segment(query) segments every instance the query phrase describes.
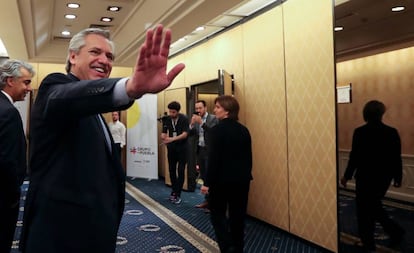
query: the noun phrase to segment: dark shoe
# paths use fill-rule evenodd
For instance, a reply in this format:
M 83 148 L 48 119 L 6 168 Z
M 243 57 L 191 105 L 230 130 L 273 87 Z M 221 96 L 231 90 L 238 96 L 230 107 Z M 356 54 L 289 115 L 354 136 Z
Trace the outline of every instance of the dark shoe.
M 197 205 L 194 206 L 197 208 L 206 208 L 208 206 L 208 202 L 204 201 L 206 202 L 201 203 Z
M 171 202 L 175 202 L 176 198 L 176 194 L 175 193 L 171 193 L 169 197 L 169 199 Z
M 172 203 L 176 204 L 180 204 L 182 202 L 181 198 L 177 196 L 174 202 Z

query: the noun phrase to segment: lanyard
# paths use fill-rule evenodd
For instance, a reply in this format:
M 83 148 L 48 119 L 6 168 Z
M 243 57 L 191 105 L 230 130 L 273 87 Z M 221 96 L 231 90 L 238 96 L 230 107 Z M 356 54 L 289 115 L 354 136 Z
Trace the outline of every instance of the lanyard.
M 172 118 L 171 120 L 174 133 L 175 131 L 176 133 L 176 125 L 178 121 L 178 117 L 176 121 L 175 122 Z

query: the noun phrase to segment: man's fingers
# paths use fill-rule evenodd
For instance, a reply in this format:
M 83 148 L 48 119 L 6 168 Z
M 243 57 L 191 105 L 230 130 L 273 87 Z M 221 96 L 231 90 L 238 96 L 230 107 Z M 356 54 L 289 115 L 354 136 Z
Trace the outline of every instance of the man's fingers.
M 167 58 L 169 54 L 169 51 L 171 43 L 171 30 L 169 29 L 168 28 L 165 32 L 164 41 L 161 50 L 161 56 L 165 57 Z
M 161 25 L 156 25 L 158 26 L 154 29 L 155 31 L 153 37 L 153 42 L 151 50 L 150 50 L 153 55 L 158 55 L 160 51 L 161 44 L 163 39 L 163 26 Z
M 185 64 L 181 63 L 179 63 L 170 70 L 167 75 L 167 79 L 170 84 L 180 72 L 185 68 Z

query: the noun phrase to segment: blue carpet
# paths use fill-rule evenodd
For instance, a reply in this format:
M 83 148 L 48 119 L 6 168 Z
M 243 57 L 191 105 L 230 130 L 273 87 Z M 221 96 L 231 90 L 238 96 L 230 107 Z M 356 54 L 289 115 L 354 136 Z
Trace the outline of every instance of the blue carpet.
M 389 236 L 385 234 L 381 226 L 377 223 L 374 236 L 380 252 L 405 252 L 410 253 L 414 252 L 414 206 L 409 203 L 400 203 L 388 200 L 383 200 L 384 207 L 389 215 L 393 219 L 405 229 L 406 233 L 403 241 L 400 247 L 396 250 L 392 250 L 386 247 L 389 243 Z M 351 252 L 353 253 L 362 252 L 360 248 L 354 245 L 359 241 L 355 205 L 355 197 L 353 192 L 349 191 L 341 191 L 339 198 L 339 228 L 341 232 L 341 237 L 340 252 Z
M 177 205 L 172 203 L 168 200 L 171 188 L 165 185 L 163 180 L 128 179 L 125 210 L 119 231 L 116 253 L 145 253 L 149 252 L 174 253 L 218 252 L 213 229 L 210 222 L 209 214 L 193 206 L 203 201 L 204 197 L 197 188 L 195 192 L 182 192 L 182 203 Z M 245 253 L 262 253 L 266 252 L 287 253 L 301 252 L 306 253 L 325 253 L 329 251 L 265 223 L 249 217 L 246 222 Z M 21 208 L 12 253 L 18 253 L 18 238 L 20 237 L 23 208 Z M 26 182 L 22 188 L 22 194 L 21 207 L 23 204 L 28 185 Z
M 172 203 L 167 199 L 172 189 L 168 186 L 166 186 L 163 180 L 153 180 L 149 181 L 144 179 L 127 179 L 129 183 L 147 195 L 155 201 L 167 208 L 176 215 L 180 217 L 199 231 L 214 240 L 215 238 L 214 232 L 210 222 L 209 214 L 200 209 L 193 207 L 197 204 L 201 203 L 204 199 L 204 195 L 200 194 L 198 187 L 195 192 L 183 192 L 181 196 L 183 202 L 178 205 Z M 245 237 L 245 253 L 252 253 L 274 252 L 281 253 L 293 253 L 300 252 L 309 253 L 330 252 L 277 228 L 270 225 L 249 217 L 246 222 Z M 193 252 L 186 250 L 186 252 Z

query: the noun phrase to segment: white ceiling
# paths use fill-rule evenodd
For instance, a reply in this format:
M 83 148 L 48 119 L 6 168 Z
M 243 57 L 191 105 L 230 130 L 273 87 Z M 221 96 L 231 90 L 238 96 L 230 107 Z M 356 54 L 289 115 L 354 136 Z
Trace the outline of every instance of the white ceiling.
M 27 59 L 34 62 L 63 63 L 67 53 L 67 46 L 70 36 L 66 37 L 60 34 L 63 30 L 67 30 L 74 34 L 87 27 L 102 27 L 111 31 L 112 38 L 116 46 L 116 59 L 115 64 L 121 66 L 132 66 L 135 62 L 138 48 L 143 43 L 146 29 L 160 23 L 173 30 L 173 43 L 170 54 L 176 53 L 188 46 L 223 29 L 228 26 L 278 0 L 116 0 L 18 0 L 14 1 L 6 0 L 1 0 L 8 11 L 7 15 L 0 15 L 0 24 L 11 24 L 0 26 L 0 36 L 3 40 L 9 55 L 14 58 Z M 107 12 L 107 6 L 120 6 L 121 10 L 116 13 Z M 80 3 L 80 9 L 70 9 L 65 5 L 70 2 Z M 64 14 L 74 14 L 78 17 L 72 21 L 64 18 Z M 100 21 L 101 17 L 110 16 L 114 22 L 108 23 Z M 205 30 L 201 32 L 194 32 L 198 26 L 205 26 Z M 22 42 L 17 46 L 16 41 Z M 183 37 L 185 41 L 178 41 Z
M 3 11 L 0 17 L 0 37 L 3 41 L 10 57 L 28 60 L 34 62 L 63 63 L 66 57 L 67 44 L 70 37 L 61 36 L 61 31 L 65 29 L 70 31 L 74 34 L 84 28 L 92 26 L 101 26 L 110 30 L 116 46 L 116 58 L 115 65 L 122 66 L 132 66 L 135 60 L 138 48 L 143 42 L 146 28 L 158 23 L 162 23 L 173 30 L 173 44 L 171 50 L 171 54 L 179 53 L 184 48 L 218 32 L 250 15 L 260 9 L 270 4 L 276 5 L 283 0 L 270 0 L 73 0 L 81 5 L 80 9 L 70 10 L 66 6 L 71 0 L 0 0 Z M 341 57 L 364 51 L 381 48 L 385 45 L 407 43 L 414 41 L 414 4 L 414 0 L 336 0 L 335 14 L 336 24 L 344 26 L 344 30 L 335 34 L 336 47 L 337 55 Z M 390 7 L 401 4 L 407 5 L 407 10 L 401 13 L 391 13 Z M 117 5 L 121 7 L 121 11 L 116 13 L 109 13 L 106 8 L 111 5 Z M 109 24 L 103 22 L 99 19 L 105 16 L 113 17 L 113 22 Z M 65 14 L 76 14 L 78 19 L 72 20 L 64 19 Z M 206 26 L 205 30 L 200 33 L 193 32 L 199 26 Z M 180 37 L 187 40 L 180 41 Z

